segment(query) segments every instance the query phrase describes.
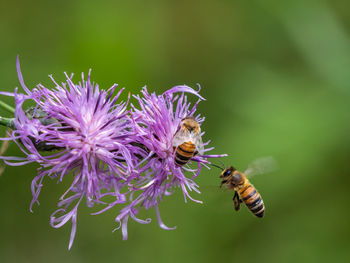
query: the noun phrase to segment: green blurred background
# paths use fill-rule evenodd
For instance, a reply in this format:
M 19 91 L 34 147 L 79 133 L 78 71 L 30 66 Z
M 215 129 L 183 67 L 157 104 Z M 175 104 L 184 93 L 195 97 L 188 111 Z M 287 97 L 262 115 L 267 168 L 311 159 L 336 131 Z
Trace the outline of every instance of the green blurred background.
M 31 215 L 29 208 L 31 197 L 30 184 L 38 166 L 8 167 L 0 179 L 0 262 L 284 262 L 350 262 L 349 194 L 350 112 L 350 2 L 340 0 L 326 1 L 217 0 L 195 1 L 16 1 L 0 1 L 0 66 L 1 90 L 12 90 L 19 85 L 15 65 L 16 55 L 20 55 L 22 70 L 26 84 L 32 88 L 39 82 L 52 87 L 47 76 L 52 73 L 57 80 L 64 80 L 63 71 L 74 72 L 78 78 L 81 72 L 92 68 L 92 78 L 104 89 L 116 82 L 135 94 L 146 84 L 150 91 L 162 92 L 177 84 L 202 85 L 201 94 L 208 99 L 200 105 L 199 110 L 207 119 L 202 128 L 206 131 L 205 140 L 210 139 L 216 148 L 212 153 L 228 153 L 229 157 L 223 159 L 226 165 L 233 164 L 242 170 L 256 157 L 272 155 L 279 161 L 280 169 L 276 172 L 256 177 L 251 180 L 261 193 L 266 205 L 266 214 L 262 220 L 254 217 L 244 206 L 237 214 L 233 209 L 232 192 L 217 190 L 219 171 L 215 168 L 210 171 L 203 171 L 197 182 L 203 189 L 202 194 L 193 196 L 204 201 L 203 205 L 185 203 L 180 192 L 164 199 L 161 205 L 161 212 L 164 222 L 170 226 L 177 226 L 176 231 L 166 231 L 159 228 L 152 210 L 141 216 L 152 216 L 153 220 L 148 226 L 129 221 L 129 240 L 123 242 L 120 231 L 112 233 L 117 209 L 98 216 L 89 216 L 91 211 L 81 205 L 75 242 L 71 251 L 67 250 L 70 232 L 70 223 L 58 230 L 49 227 L 49 218 L 66 186 L 46 179 L 40 198 L 41 205 Z M 6 154 L 11 156 L 21 154 L 13 143 Z M 2 99 L 13 105 L 11 98 Z

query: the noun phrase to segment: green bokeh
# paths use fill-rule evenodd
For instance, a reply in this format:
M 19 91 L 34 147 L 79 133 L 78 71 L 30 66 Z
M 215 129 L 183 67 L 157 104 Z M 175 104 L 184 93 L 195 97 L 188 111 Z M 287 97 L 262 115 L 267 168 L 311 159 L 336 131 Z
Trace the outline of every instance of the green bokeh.
M 67 250 L 71 224 L 57 230 L 49 227 L 49 218 L 67 185 L 46 180 L 40 198 L 41 205 L 31 215 L 29 208 L 31 198 L 30 183 L 36 172 L 37 164 L 22 167 L 7 167 L 0 179 L 0 262 L 279 262 L 350 262 L 349 198 L 350 108 L 350 3 L 346 1 L 264 1 L 260 0 L 246 1 L 211 0 L 203 1 L 9 1 L 5 0 L 0 3 L 0 71 L 2 90 L 12 91 L 18 84 L 15 65 L 16 56 L 20 54 L 23 76 L 28 87 L 33 87 L 39 82 L 47 86 L 52 86 L 47 75 L 52 74 L 59 81 L 64 79 L 63 72 L 73 72 L 78 76 L 92 68 L 92 78 L 104 89 L 116 83 L 135 94 L 146 84 L 150 91 L 162 92 L 175 85 L 186 84 L 194 87 L 199 82 L 202 87 L 201 94 L 208 99 L 200 104 L 199 111 L 207 118 L 202 128 L 206 131 L 204 139 L 210 139 L 215 147 L 214 153 L 228 153 L 225 163 L 243 169 L 256 157 L 274 155 L 281 168 L 276 172 L 256 177 L 251 180 L 265 199 L 266 213 L 262 220 L 254 217 L 245 207 L 237 213 L 233 210 L 232 192 L 216 190 L 219 183 L 218 170 L 203 171 L 197 181 L 202 188 L 202 194 L 193 196 L 204 201 L 203 206 L 190 202 L 185 204 L 180 191 L 164 199 L 161 205 L 161 213 L 166 225 L 178 227 L 175 231 L 164 231 L 157 226 L 153 209 L 142 215 L 154 218 L 150 225 L 141 225 L 131 221 L 129 225 L 129 240 L 122 241 L 120 230 L 112 234 L 117 209 L 98 216 L 89 216 L 91 211 L 82 205 L 78 215 L 78 227 L 75 242 L 71 251 Z M 6 155 L 20 155 L 16 146 L 11 144 Z M 13 105 L 10 97 L 3 100 Z

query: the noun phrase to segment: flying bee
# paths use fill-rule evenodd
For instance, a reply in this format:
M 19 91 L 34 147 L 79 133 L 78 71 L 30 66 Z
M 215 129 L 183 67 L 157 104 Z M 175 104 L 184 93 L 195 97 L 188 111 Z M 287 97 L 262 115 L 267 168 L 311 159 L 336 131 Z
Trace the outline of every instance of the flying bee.
M 197 154 L 204 154 L 204 149 L 203 144 L 201 136 L 201 130 L 199 124 L 193 116 L 188 116 L 181 120 L 180 124 L 180 128 L 174 136 L 173 141 L 173 146 L 175 149 L 175 163 L 179 166 L 184 166 L 191 158 Z
M 277 165 L 275 161 L 272 157 L 265 157 L 256 160 L 251 163 L 248 168 L 244 173 L 236 170 L 233 166 L 224 169 L 220 176 L 222 179 L 221 186 L 224 185 L 229 189 L 235 192 L 233 199 L 234 207 L 237 212 L 240 208 L 240 204 L 243 202 L 253 214 L 260 218 L 264 216 L 265 208 L 264 203 L 261 196 L 257 190 L 249 181 L 247 177 L 272 171 L 276 169 Z

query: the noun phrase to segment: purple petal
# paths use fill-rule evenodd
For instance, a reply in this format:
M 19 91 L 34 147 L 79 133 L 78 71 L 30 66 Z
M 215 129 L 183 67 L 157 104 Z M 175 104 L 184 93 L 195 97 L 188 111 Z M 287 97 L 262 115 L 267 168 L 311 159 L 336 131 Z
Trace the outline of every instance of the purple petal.
M 188 86 L 184 85 L 180 85 L 172 88 L 163 93 L 163 95 L 168 95 L 179 92 L 185 92 L 193 94 L 200 98 L 202 100 L 206 100 L 201 96 L 200 96 L 198 92 Z
M 156 204 L 155 208 L 158 221 L 159 226 L 163 229 L 168 230 L 174 230 L 176 229 L 176 225 L 175 227 L 167 227 L 163 222 L 161 218 L 159 210 L 159 206 L 157 205 Z

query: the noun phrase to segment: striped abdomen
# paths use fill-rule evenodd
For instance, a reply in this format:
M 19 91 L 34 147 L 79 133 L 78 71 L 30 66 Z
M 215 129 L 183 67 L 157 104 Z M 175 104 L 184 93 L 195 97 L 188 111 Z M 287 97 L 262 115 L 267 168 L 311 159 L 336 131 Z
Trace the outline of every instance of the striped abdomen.
M 238 191 L 239 194 L 242 200 L 246 205 L 252 213 L 258 217 L 263 217 L 264 215 L 264 211 L 265 209 L 263 201 L 260 195 L 257 191 L 254 186 L 249 183 L 247 183 L 247 185 L 243 188 Z
M 194 155 L 196 149 L 195 144 L 194 144 L 191 142 L 184 142 L 184 143 L 180 145 L 176 148 L 175 159 L 175 163 L 180 166 L 182 166 L 186 164 Z

